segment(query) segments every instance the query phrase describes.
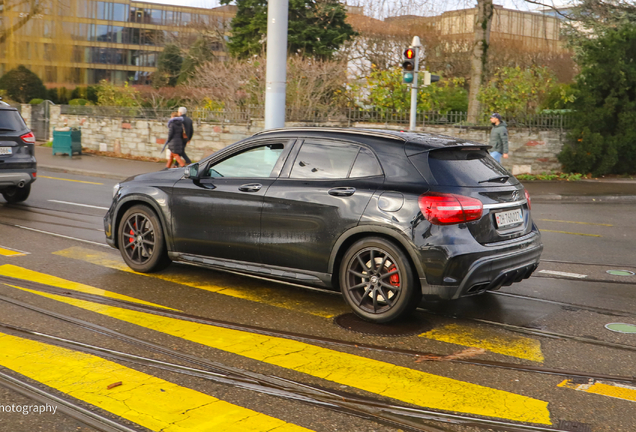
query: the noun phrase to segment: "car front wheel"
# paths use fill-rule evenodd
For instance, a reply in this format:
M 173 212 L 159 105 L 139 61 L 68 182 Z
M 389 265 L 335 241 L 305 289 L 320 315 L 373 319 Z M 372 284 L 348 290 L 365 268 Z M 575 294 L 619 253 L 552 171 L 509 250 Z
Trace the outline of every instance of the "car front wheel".
M 20 188 L 16 186 L 13 186 L 3 191 L 2 194 L 5 200 L 10 204 L 22 202 L 26 200 L 30 193 L 31 187 L 30 183 Z
M 161 223 L 154 211 L 143 205 L 135 205 L 126 211 L 121 220 L 118 231 L 118 243 L 123 259 L 130 268 L 140 273 L 150 273 L 160 271 L 169 265 L 171 261 L 168 256 Z
M 404 252 L 387 239 L 375 237 L 360 240 L 353 244 L 344 255 L 341 265 L 339 277 L 341 290 L 345 299 L 356 315 L 366 320 L 378 323 L 386 323 L 407 315 L 417 307 L 421 298 L 421 291 L 412 267 Z

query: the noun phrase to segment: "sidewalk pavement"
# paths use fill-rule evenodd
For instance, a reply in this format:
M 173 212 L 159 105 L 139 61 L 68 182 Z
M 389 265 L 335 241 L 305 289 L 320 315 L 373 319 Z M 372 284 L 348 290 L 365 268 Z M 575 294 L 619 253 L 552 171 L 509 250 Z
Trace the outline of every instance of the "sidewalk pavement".
M 90 154 L 74 155 L 73 157 L 63 154 L 58 154 L 54 156 L 50 147 L 36 146 L 35 147 L 35 154 L 37 162 L 38 170 L 43 170 L 55 172 L 63 172 L 78 175 L 93 176 L 118 180 L 124 180 L 134 175 L 161 170 L 165 167 L 165 162 L 149 162 L 133 160 L 121 158 L 107 157 Z
M 555 203 L 560 202 L 587 202 L 591 203 L 620 202 L 631 202 L 636 203 L 636 180 L 626 179 L 594 179 L 596 180 L 564 181 L 528 181 L 523 183 L 530 195 L 533 202 Z M 119 180 L 124 180 L 129 177 L 138 174 L 163 170 L 165 162 L 147 162 L 88 154 L 76 155 L 71 158 L 67 155 L 52 155 L 52 149 L 48 147 L 36 146 L 35 151 L 39 170 L 58 172 L 64 172 L 79 175 L 94 176 Z

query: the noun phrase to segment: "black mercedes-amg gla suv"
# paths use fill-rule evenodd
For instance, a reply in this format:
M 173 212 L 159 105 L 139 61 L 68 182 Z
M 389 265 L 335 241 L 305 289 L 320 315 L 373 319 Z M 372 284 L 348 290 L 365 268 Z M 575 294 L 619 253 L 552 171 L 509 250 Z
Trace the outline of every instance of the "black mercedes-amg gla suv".
M 113 202 L 104 219 L 108 244 L 119 249 L 126 263 L 137 272 L 153 272 L 163 269 L 173 260 L 296 283 L 340 290 L 355 313 L 366 320 L 386 323 L 411 312 L 424 297 L 451 299 L 478 294 L 528 278 L 536 268 L 543 248 L 540 233 L 531 218 L 529 196 L 521 184 L 489 155 L 486 145 L 434 134 L 361 129 L 299 128 L 264 131 L 223 149 L 200 162 L 186 167 L 137 176 L 115 186 Z

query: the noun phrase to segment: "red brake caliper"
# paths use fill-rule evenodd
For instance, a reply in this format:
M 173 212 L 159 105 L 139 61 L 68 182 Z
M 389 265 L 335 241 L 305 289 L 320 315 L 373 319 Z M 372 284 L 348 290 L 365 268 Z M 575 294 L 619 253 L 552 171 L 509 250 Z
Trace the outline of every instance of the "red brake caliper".
M 129 240 L 129 243 L 133 243 L 135 239 L 134 238 L 134 232 L 131 228 L 130 233 L 131 237 L 132 236 Z
M 396 273 L 390 276 L 390 283 L 392 286 L 399 287 L 400 285 L 399 275 L 400 274 Z M 389 273 L 394 271 L 398 269 L 395 267 L 397 266 L 393 265 L 389 268 Z

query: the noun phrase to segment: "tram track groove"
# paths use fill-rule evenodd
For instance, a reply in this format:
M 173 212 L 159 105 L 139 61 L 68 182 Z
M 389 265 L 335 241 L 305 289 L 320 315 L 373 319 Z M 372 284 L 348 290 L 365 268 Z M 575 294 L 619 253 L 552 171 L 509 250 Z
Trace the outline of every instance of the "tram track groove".
M 11 325 L 0 323 L 0 328 L 8 329 L 12 333 L 27 334 L 31 339 L 44 340 L 55 345 L 109 358 L 113 360 L 133 363 L 143 366 L 149 366 L 176 373 L 209 380 L 232 386 L 314 405 L 363 418 L 407 431 L 440 432 L 445 430 L 401 418 L 406 417 L 434 422 L 438 422 L 469 427 L 478 427 L 510 432 L 571 432 L 563 429 L 460 415 L 387 403 L 378 399 L 337 391 L 333 391 L 287 379 L 243 371 L 237 374 L 237 368 L 222 366 L 231 372 L 225 375 L 202 369 L 198 369 L 83 343 Z M 174 357 L 184 357 L 174 353 L 166 352 Z M 205 363 L 209 362 L 199 358 Z M 126 336 L 131 339 L 137 338 Z
M 442 361 L 470 365 L 496 368 L 526 372 L 561 376 L 571 378 L 579 378 L 611 381 L 635 385 L 636 377 L 620 376 L 551 368 L 507 362 L 470 358 L 462 358 L 443 360 L 431 360 L 445 357 L 437 353 L 426 352 L 368 344 L 271 329 L 260 326 L 255 326 L 196 316 L 177 311 L 169 311 L 139 304 L 82 293 L 72 293 L 67 290 L 11 278 L 4 276 L 0 276 L 0 282 L 18 283 L 22 285 L 27 285 L 37 290 L 76 299 L 92 301 L 171 318 L 190 321 L 202 324 L 255 333 L 263 335 L 319 344 L 323 345 L 340 346 L 360 350 L 364 350 L 411 356 L 417 359 L 423 358 L 427 361 Z M 482 320 L 473 319 L 486 324 L 504 327 L 514 331 L 551 338 L 572 339 L 585 343 L 606 344 L 607 347 L 636 351 L 636 346 L 594 340 L 588 338 L 565 335 L 557 333 Z M 59 318 L 58 314 L 0 295 L 0 300 L 8 302 Z M 88 325 L 95 326 L 82 320 L 82 325 Z M 76 319 L 69 317 L 63 317 L 67 321 Z M 457 318 L 453 316 L 441 315 L 446 317 Z M 104 327 L 98 326 L 101 332 Z

